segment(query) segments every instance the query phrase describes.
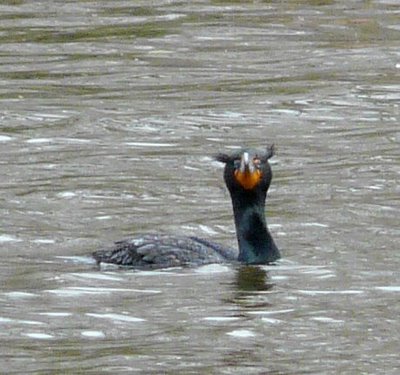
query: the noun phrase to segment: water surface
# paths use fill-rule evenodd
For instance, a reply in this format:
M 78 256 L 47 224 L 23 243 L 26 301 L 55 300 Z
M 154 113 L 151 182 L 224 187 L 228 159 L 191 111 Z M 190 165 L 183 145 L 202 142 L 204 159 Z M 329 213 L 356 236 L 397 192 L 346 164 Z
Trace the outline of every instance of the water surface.
M 0 310 L 1 368 L 8 373 L 99 373 L 332 374 L 398 374 L 400 263 L 398 248 L 400 151 L 399 144 L 399 5 L 394 1 L 340 1 L 258 2 L 202 1 L 186 3 L 162 0 L 151 2 L 111 1 L 28 2 L 7 0 L 0 5 L 0 200 L 1 306 Z M 278 154 L 271 160 L 274 176 L 267 203 L 269 227 L 284 257 L 280 265 L 267 267 L 209 266 L 197 269 L 144 272 L 97 268 L 87 255 L 96 248 L 139 232 L 155 231 L 195 235 L 236 247 L 230 202 L 222 180 L 222 166 L 211 159 L 217 151 L 275 143 Z

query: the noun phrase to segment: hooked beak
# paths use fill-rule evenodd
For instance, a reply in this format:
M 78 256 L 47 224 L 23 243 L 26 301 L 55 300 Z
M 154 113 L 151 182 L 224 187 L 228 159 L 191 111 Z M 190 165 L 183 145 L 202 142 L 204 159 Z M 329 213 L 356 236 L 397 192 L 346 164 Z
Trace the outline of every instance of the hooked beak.
M 240 168 L 240 172 L 243 173 L 253 173 L 255 168 L 253 163 L 252 160 L 250 160 L 248 152 L 244 152 L 241 159 Z

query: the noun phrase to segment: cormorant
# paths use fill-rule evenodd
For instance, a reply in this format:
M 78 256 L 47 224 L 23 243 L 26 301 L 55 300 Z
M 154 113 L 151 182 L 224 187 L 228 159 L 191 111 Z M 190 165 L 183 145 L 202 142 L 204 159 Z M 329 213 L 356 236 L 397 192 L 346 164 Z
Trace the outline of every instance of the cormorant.
M 215 156 L 216 160 L 225 164 L 224 173 L 224 179 L 231 196 L 239 251 L 224 247 L 211 241 L 193 236 L 173 236 L 165 234 L 147 234 L 116 242 L 112 248 L 97 251 L 92 254 L 98 264 L 103 262 L 143 269 L 163 268 L 181 266 L 196 266 L 214 263 L 222 263 L 238 261 L 245 264 L 265 264 L 273 262 L 280 258 L 280 253 L 268 230 L 265 215 L 265 204 L 266 196 L 272 177 L 271 167 L 268 161 L 274 154 L 273 144 L 261 152 L 250 150 L 244 150 L 230 154 L 220 153 Z

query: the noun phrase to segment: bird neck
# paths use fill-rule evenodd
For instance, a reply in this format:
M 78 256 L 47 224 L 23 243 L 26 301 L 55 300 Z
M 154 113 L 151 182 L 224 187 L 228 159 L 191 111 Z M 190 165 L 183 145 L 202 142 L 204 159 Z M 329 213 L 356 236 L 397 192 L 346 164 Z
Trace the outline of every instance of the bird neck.
M 237 237 L 238 240 L 239 252 L 238 260 L 248 264 L 263 264 L 275 261 L 280 257 L 279 251 L 274 242 L 268 230 L 265 217 L 265 203 L 266 193 L 260 192 L 249 192 L 243 191 L 232 195 L 232 200 Z

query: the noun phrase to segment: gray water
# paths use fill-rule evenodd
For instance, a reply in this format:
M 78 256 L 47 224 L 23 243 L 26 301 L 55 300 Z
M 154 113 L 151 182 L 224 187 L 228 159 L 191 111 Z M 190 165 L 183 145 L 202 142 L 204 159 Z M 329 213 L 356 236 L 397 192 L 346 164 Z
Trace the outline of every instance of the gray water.
M 7 1 L 0 4 L 0 284 L 0 368 L 6 373 L 282 374 L 400 374 L 399 346 L 400 286 L 399 223 L 400 123 L 400 5 L 396 0 L 366 1 L 161 1 Z M 236 247 L 230 200 L 222 180 L 222 167 L 211 158 L 216 152 L 275 143 L 277 155 L 271 160 L 274 177 L 266 206 L 269 226 L 284 258 L 277 266 L 261 267 L 213 266 L 145 272 L 95 267 L 88 254 L 97 248 L 142 231 L 195 235 Z

